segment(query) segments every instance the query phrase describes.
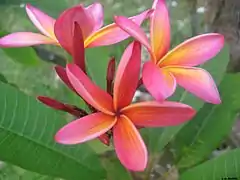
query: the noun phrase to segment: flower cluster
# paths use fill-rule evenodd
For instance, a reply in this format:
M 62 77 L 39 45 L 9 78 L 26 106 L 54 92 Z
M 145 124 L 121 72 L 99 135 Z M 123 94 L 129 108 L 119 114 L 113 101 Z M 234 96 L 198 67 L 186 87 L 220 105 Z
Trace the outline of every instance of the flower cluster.
M 73 61 L 65 67 L 56 66 L 55 71 L 63 82 L 75 93 L 84 99 L 89 108 L 89 113 L 73 105 L 62 103 L 49 97 L 39 96 L 38 99 L 45 104 L 55 109 L 65 111 L 77 118 L 60 129 L 54 137 L 57 142 L 63 144 L 79 144 L 97 138 L 107 145 L 113 140 L 113 144 L 120 162 L 127 168 L 134 171 L 143 171 L 147 165 L 147 149 L 137 129 L 147 127 L 156 127 L 175 126 L 190 120 L 195 114 L 194 109 L 187 105 L 180 103 L 165 100 L 173 94 L 178 84 L 198 97 L 210 103 L 217 104 L 221 102 L 217 88 L 210 74 L 203 69 L 195 67 L 207 61 L 216 55 L 222 48 L 224 44 L 224 39 L 222 35 L 214 33 L 201 35 L 188 40 L 169 51 L 170 41 L 170 25 L 167 7 L 165 0 L 154 0 L 152 8 L 130 18 L 119 16 L 114 17 L 114 23 L 103 27 L 103 6 L 99 3 L 95 3 L 87 7 L 80 5 L 65 10 L 56 20 L 31 5 L 26 5 L 26 11 L 30 19 L 42 34 L 27 32 L 17 32 L 0 38 L 0 47 L 20 47 L 44 44 L 52 44 L 63 47 L 72 57 Z M 109 61 L 106 80 L 108 85 L 105 91 L 92 82 L 85 70 L 85 48 L 89 48 L 114 44 L 126 39 L 130 36 L 136 40 L 129 44 L 124 52 L 116 71 L 114 58 Z M 136 89 L 142 83 L 156 100 L 131 104 Z M 141 63 L 141 45 L 148 49 L 150 60 L 144 64 L 142 71 L 142 77 L 140 77 Z M 150 20 L 150 41 L 140 26 L 144 20 Z

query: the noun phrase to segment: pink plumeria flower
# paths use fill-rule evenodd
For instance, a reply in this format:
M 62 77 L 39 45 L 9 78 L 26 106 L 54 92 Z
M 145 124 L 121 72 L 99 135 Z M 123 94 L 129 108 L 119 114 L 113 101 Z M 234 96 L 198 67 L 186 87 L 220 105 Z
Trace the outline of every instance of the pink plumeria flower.
M 109 45 L 117 43 L 129 37 L 129 35 L 118 27 L 115 23 L 103 27 L 103 6 L 99 3 L 95 3 L 87 7 L 84 7 L 81 5 L 70 8 L 66 10 L 61 14 L 57 20 L 54 19 L 38 9 L 28 4 L 26 6 L 26 11 L 29 17 L 33 23 L 39 30 L 43 34 L 28 32 L 18 32 L 10 34 L 1 38 L 0 41 L 0 47 L 21 47 L 37 45 L 42 44 L 51 44 L 60 45 L 65 48 L 68 52 L 72 54 L 72 34 L 75 22 L 80 26 L 84 40 L 84 47 L 91 47 Z M 150 10 L 147 10 L 137 15 L 129 18 L 139 25 L 149 16 Z
M 75 64 L 69 64 L 66 68 L 66 72 L 69 80 L 72 86 L 76 91 L 84 100 L 95 108 L 97 112 L 71 122 L 58 131 L 54 139 L 59 143 L 64 144 L 76 144 L 88 141 L 108 132 L 112 133 L 114 146 L 115 146 L 117 156 L 121 162 L 127 169 L 135 171 L 140 171 L 144 170 L 147 164 L 147 149 L 136 127 L 136 126 L 145 127 L 153 127 L 174 126 L 190 120 L 194 116 L 195 112 L 190 106 L 175 102 L 164 102 L 160 103 L 156 101 L 136 103 L 137 104 L 131 104 L 131 102 L 138 84 L 141 60 L 141 45 L 137 41 L 128 46 L 123 55 L 117 70 L 113 87 L 113 97 L 108 93 L 93 83 L 79 67 Z
M 52 98 L 44 96 L 38 96 L 37 99 L 44 104 L 54 109 L 66 112 L 76 117 L 77 118 L 83 117 L 87 115 L 89 114 L 84 110 L 77 107 L 73 105 L 66 104 L 58 101 Z M 56 72 L 60 78 L 69 88 L 75 92 L 76 92 L 75 90 L 70 83 L 70 82 L 68 79 L 65 68 L 64 68 L 60 66 L 56 66 L 55 69 Z M 110 145 L 110 138 L 107 133 L 102 135 L 97 138 L 104 144 L 108 146 Z M 96 111 L 95 108 L 94 111 Z M 89 109 L 92 110 L 94 109 Z
M 181 86 L 198 97 L 210 103 L 217 104 L 221 103 L 218 91 L 213 79 L 209 73 L 203 69 L 194 67 L 204 63 L 212 58 L 221 51 L 224 45 L 224 38 L 222 35 L 215 33 L 211 33 L 197 36 L 187 40 L 173 49 L 169 51 L 170 43 L 170 25 L 168 11 L 166 5 L 165 0 L 154 0 L 153 7 L 154 11 L 151 15 L 150 20 L 150 44 L 147 37 L 143 30 L 134 22 L 124 17 L 115 17 L 116 24 L 144 45 L 151 55 L 151 61 L 145 63 L 143 69 L 143 82 L 145 86 L 155 99 L 160 101 L 170 96 L 174 93 L 177 83 Z

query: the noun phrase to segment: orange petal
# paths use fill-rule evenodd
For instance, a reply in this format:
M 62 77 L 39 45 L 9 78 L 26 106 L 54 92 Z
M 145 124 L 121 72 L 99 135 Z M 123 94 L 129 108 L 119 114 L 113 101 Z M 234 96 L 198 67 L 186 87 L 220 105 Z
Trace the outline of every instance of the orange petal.
M 127 169 L 135 171 L 142 171 L 146 168 L 147 162 L 147 149 L 137 129 L 136 128 L 128 118 L 124 116 L 121 116 L 118 120 L 116 124 L 113 129 L 113 138 L 114 144 L 116 151 L 116 153 L 120 161 Z
M 54 29 L 55 19 L 54 19 L 38 9 L 33 6 L 32 6 L 29 4 L 27 4 L 26 7 L 26 11 L 29 17 L 36 27 L 45 35 L 49 37 L 50 37 L 56 41 L 57 41 L 54 33 Z
M 168 53 L 159 63 L 160 67 L 173 65 L 180 66 L 196 66 L 204 63 L 208 60 L 212 58 L 217 54 L 218 54 L 223 47 L 224 45 L 224 38 L 222 35 L 215 33 L 209 33 L 211 34 L 206 34 L 197 36 L 186 41 L 175 48 Z
M 59 130 L 55 136 L 55 137 L 56 142 L 63 144 L 76 144 L 85 142 L 98 137 L 106 132 L 112 128 L 116 122 L 116 121 L 113 116 L 111 116 L 101 113 L 96 113 L 89 115 L 71 122 Z
M 209 73 L 203 69 L 199 68 L 189 67 L 167 67 L 169 68 L 165 68 L 172 73 L 176 79 L 177 83 L 188 91 L 207 102 L 215 104 L 217 104 L 221 103 L 220 96 L 214 81 Z
M 145 63 L 143 67 L 143 71 L 142 76 L 143 82 L 146 88 L 149 92 L 156 100 L 161 101 L 162 101 L 171 96 L 174 92 L 176 88 L 176 81 L 172 74 L 165 70 L 158 67 L 153 62 L 149 61 Z
M 70 82 L 79 95 L 87 102 L 91 105 L 98 110 L 103 112 L 107 114 L 113 115 L 113 101 L 111 96 L 91 81 L 89 78 L 77 65 L 73 64 L 68 64 L 66 70 L 68 78 Z
M 120 28 L 114 23 L 113 23 L 102 28 L 92 34 L 86 39 L 85 43 L 85 47 L 89 47 L 104 46 L 114 44 L 124 40 L 128 38 L 129 36 L 129 34 L 124 31 Z M 143 21 L 147 18 L 152 11 L 148 10 L 146 10 L 140 14 L 129 18 L 130 19 L 136 23 L 137 25 L 141 25 Z
M 195 114 L 195 110 L 193 109 L 189 106 L 181 103 L 165 101 L 161 103 L 154 101 L 150 101 L 152 102 L 144 102 L 133 104 L 123 109 L 122 110 L 121 112 L 129 118 L 136 126 L 151 127 L 175 126 L 185 122 L 191 119 Z
M 159 60 L 168 52 L 170 45 L 170 25 L 168 11 L 165 0 L 155 0 L 153 7 L 154 10 L 153 13 L 150 18 L 150 29 L 151 45 L 157 60 Z
M 116 76 L 114 84 L 113 93 L 114 106 L 115 110 L 121 109 L 125 106 L 129 105 L 132 101 L 135 91 L 138 85 L 138 81 L 139 77 L 141 62 L 141 45 L 140 43 L 136 41 L 136 42 L 130 44 L 126 49 L 122 57 L 116 73 Z

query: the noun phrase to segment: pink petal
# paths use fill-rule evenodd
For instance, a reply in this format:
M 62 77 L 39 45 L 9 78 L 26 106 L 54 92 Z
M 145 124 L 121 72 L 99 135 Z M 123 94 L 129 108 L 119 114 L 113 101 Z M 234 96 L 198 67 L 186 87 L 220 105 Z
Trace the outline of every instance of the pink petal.
M 141 27 L 131 20 L 123 16 L 115 16 L 115 23 L 123 30 L 140 42 L 147 48 L 150 53 L 151 53 L 151 47 L 148 41 L 148 39 L 145 33 L 141 28 Z
M 128 118 L 124 116 L 121 116 L 118 120 L 116 124 L 113 129 L 113 138 L 114 144 L 116 151 L 116 153 L 120 161 L 127 169 L 135 171 L 142 171 L 146 168 L 147 162 L 147 149 L 137 129 L 136 128 Z
M 74 26 L 73 41 L 73 62 L 77 65 L 85 72 L 85 57 L 84 42 L 82 34 L 82 31 L 79 25 L 75 22 Z
M 54 33 L 54 29 L 55 19 L 54 19 L 46 14 L 40 10 L 34 7 L 29 4 L 27 4 L 26 7 L 26 11 L 29 17 L 36 27 L 45 35 L 52 38 L 53 39 L 57 41 Z
M 96 2 L 92 4 L 86 8 L 86 12 L 90 14 L 94 20 L 94 31 L 95 31 L 101 28 L 102 27 L 104 22 L 103 23 L 104 17 L 103 7 L 100 3 Z
M 183 66 L 196 66 L 204 63 L 218 54 L 223 47 L 224 45 L 224 38 L 222 35 L 215 33 L 209 33 L 211 34 L 206 34 L 197 36 L 186 41 L 175 48 L 168 53 L 159 63 L 160 67 L 172 65 Z
M 56 66 L 55 69 L 56 72 L 60 79 L 71 89 L 75 92 L 76 92 L 72 85 L 71 84 L 68 78 L 65 68 L 64 68 L 60 66 Z
M 65 48 L 68 52 L 72 54 L 72 50 L 74 26 L 75 22 L 79 25 L 82 31 L 83 37 L 84 39 L 90 35 L 93 31 L 94 27 L 94 22 L 92 18 L 91 17 L 82 6 L 75 6 L 75 7 L 65 10 L 59 17 L 56 21 L 54 29 L 56 37 L 63 48 Z
M 111 96 L 91 81 L 87 76 L 77 65 L 73 64 L 68 64 L 67 67 L 67 75 L 69 80 L 74 88 L 81 97 L 87 102 L 95 108 L 107 114 L 113 115 L 113 101 Z
M 220 98 L 219 93 L 215 84 L 214 81 L 209 73 L 203 69 L 199 68 L 189 67 L 168 67 L 167 70 L 169 71 L 175 76 L 177 83 L 188 91 L 207 102 L 215 104 L 220 104 L 221 102 Z
M 56 100 L 49 97 L 43 96 L 39 96 L 36 98 L 44 104 L 52 108 L 59 110 L 65 110 L 65 104 L 62 103 Z
M 113 93 L 114 106 L 115 110 L 120 109 L 130 104 L 134 95 L 136 89 L 138 85 L 138 81 L 139 77 L 141 62 L 141 47 L 140 43 L 136 41 L 136 42 L 130 44 L 126 49 L 122 57 L 116 73 L 116 76 L 114 84 Z
M 150 27 L 151 45 L 153 49 L 155 55 L 157 59 L 158 60 L 159 60 L 168 52 L 170 45 L 170 25 L 168 11 L 165 0 L 155 0 L 153 7 L 154 10 L 152 16 L 151 14 L 150 23 Z
M 129 118 L 136 126 L 151 127 L 175 126 L 185 122 L 191 119 L 195 114 L 195 110 L 193 109 L 189 106 L 181 103 L 165 101 L 161 103 L 154 101 L 150 102 L 144 102 L 133 104 L 123 109 L 121 112 Z
M 128 38 L 129 36 L 129 34 L 124 31 L 120 28 L 114 23 L 100 29 L 87 38 L 85 42 L 85 47 L 89 47 L 104 46 L 108 45 L 115 44 L 124 40 Z M 149 17 L 149 16 L 152 11 L 148 10 L 146 10 L 140 14 L 129 18 L 130 19 L 136 23 L 137 25 L 141 25 L 144 20 Z
M 0 47 L 6 47 L 4 48 L 13 47 L 24 47 L 37 45 L 44 44 L 57 44 L 57 42 L 52 39 L 49 38 L 43 35 L 35 33 L 29 32 L 17 32 L 5 36 L 1 38 L 0 39 Z
M 162 101 L 171 96 L 174 92 L 176 88 L 176 81 L 172 74 L 164 70 L 157 67 L 158 66 L 154 64 L 150 61 L 148 62 L 146 62 L 143 67 L 143 75 L 142 73 L 143 82 L 146 88 L 156 100 L 161 101 Z
M 85 142 L 93 139 L 103 134 L 112 128 L 116 122 L 116 121 L 113 116 L 111 116 L 101 113 L 96 113 L 89 115 L 71 122 L 59 130 L 55 136 L 56 143 L 57 142 L 63 144 L 76 144 Z

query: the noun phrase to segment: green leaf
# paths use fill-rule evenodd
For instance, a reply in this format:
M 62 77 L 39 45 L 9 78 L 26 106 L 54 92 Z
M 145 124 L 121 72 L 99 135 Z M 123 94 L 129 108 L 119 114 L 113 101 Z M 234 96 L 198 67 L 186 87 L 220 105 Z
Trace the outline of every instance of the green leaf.
M 105 167 L 107 171 L 107 180 L 132 180 L 132 178 L 129 171 L 122 166 L 120 162 L 116 157 L 114 153 L 114 156 L 111 151 L 105 153 L 103 159 L 102 157 L 103 164 Z
M 38 56 L 35 51 L 32 47 L 21 47 L 16 48 L 2 48 L 0 51 L 4 52 L 10 59 L 16 62 L 20 63 L 24 65 L 31 66 L 35 66 L 39 64 L 40 64 L 41 60 Z M 0 33 L 0 37 L 1 37 L 5 35 L 9 34 L 9 33 L 1 31 Z
M 24 47 L 22 48 L 5 48 L 1 49 L 10 59 L 18 63 L 20 63 L 24 65 L 31 66 L 35 66 L 39 64 L 40 64 L 41 61 L 37 55 L 33 48 L 29 47 Z
M 104 89 L 106 88 L 106 77 L 107 67 L 109 59 L 110 59 L 109 54 L 107 47 L 98 47 L 100 48 L 95 48 L 87 49 L 86 52 L 86 64 L 87 70 L 90 76 L 95 83 Z
M 214 159 L 208 161 L 185 172 L 180 176 L 180 180 L 209 180 L 234 179 L 234 178 L 237 180 L 240 176 L 240 149 L 236 149 L 231 151 L 230 151 Z
M 4 75 L 0 74 L 0 81 L 4 83 L 8 83 L 8 82 Z
M 58 129 L 64 126 L 66 122 L 56 111 L 46 107 L 38 102 L 33 98 L 25 95 L 14 88 L 0 82 L 0 87 L 1 91 L 0 98 L 1 105 L 0 112 L 0 159 L 11 163 L 32 171 L 52 176 L 62 177 L 68 179 L 75 180 L 79 180 L 79 178 L 86 179 L 104 179 L 105 173 L 95 153 L 85 144 L 74 146 L 68 146 L 60 145 L 54 142 L 54 136 Z
M 39 174 L 34 172 L 28 171 L 21 168 L 20 167 L 11 165 L 4 162 L 2 162 L 0 170 L 0 179 L 3 180 L 37 180 L 60 180 L 60 178 L 56 178 Z
M 219 88 L 222 99 L 222 104 L 218 105 L 206 104 L 204 106 L 198 113 L 193 120 L 192 120 L 185 126 L 181 130 L 176 137 L 173 147 L 176 156 L 178 160 L 178 168 L 188 168 L 202 161 L 209 156 L 214 149 L 216 149 L 223 139 L 229 134 L 236 119 L 236 115 L 240 107 L 240 103 L 235 103 L 240 101 L 240 92 L 238 88 L 228 88 L 234 86 L 238 87 L 240 84 L 240 74 L 234 74 L 232 75 L 225 75 L 225 76 Z
M 202 66 L 200 67 L 204 69 L 205 69 L 211 73 L 216 83 L 219 84 L 226 70 L 227 65 L 229 61 L 229 51 L 227 46 L 225 46 L 223 50 L 214 58 Z M 155 142 L 151 148 L 150 151 L 153 153 L 161 151 L 175 136 L 185 124 L 183 124 L 183 125 L 171 127 L 167 127 L 163 129 L 157 129 L 160 131 L 154 130 L 156 131 L 150 131 L 150 134 L 148 134 L 149 138 L 151 136 L 155 138 L 151 141 Z M 204 104 L 204 102 L 186 91 L 181 90 L 183 89 L 178 89 L 175 93 L 175 95 L 169 100 L 180 101 L 193 107 L 197 110 L 199 110 Z M 155 135 L 152 135 L 152 133 L 155 134 Z M 158 135 L 158 138 L 155 136 Z

